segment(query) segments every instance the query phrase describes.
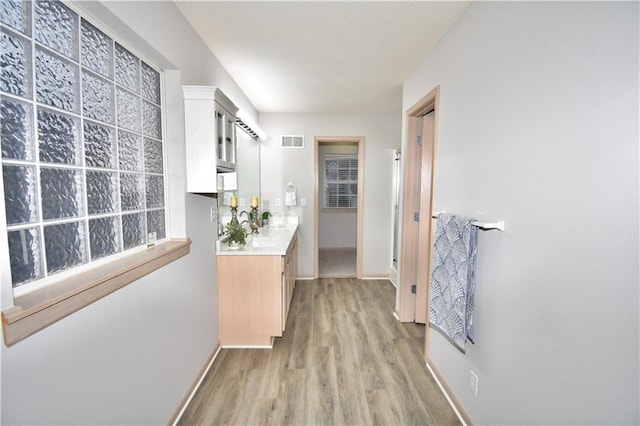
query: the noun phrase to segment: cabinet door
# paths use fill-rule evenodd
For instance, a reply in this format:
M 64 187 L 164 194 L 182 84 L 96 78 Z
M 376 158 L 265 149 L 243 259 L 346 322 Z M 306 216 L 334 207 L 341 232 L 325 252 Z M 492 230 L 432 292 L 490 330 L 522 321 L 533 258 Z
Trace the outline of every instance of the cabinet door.
M 224 131 L 226 124 L 225 115 L 217 110 L 215 113 L 216 128 L 217 158 L 217 165 L 225 167 L 226 163 L 226 158 Z
M 283 332 L 285 331 L 289 308 L 288 304 L 289 270 L 289 266 L 288 257 L 283 257 L 283 269 L 281 277 L 282 282 L 281 293 L 281 328 Z
M 218 295 L 221 343 L 223 347 L 242 346 L 270 346 L 272 337 L 282 335 L 281 310 L 282 291 L 281 286 L 282 278 L 282 256 L 241 256 L 229 255 L 217 257 L 218 269 Z
M 294 240 L 292 249 L 286 257 L 284 263 L 284 267 L 282 281 L 283 279 L 282 300 L 282 330 L 285 330 L 288 314 L 292 299 L 292 297 L 295 286 L 297 274 L 297 240 Z
M 236 126 L 235 121 L 233 117 L 225 116 L 225 159 L 227 167 L 231 169 L 235 169 L 236 159 Z

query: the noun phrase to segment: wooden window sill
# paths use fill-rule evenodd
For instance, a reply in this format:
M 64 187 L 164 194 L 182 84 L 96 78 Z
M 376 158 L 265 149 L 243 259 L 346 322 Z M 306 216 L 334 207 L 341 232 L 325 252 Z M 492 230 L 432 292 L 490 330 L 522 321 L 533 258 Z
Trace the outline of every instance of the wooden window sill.
M 189 253 L 191 243 L 191 239 L 174 239 L 96 267 L 69 278 L 15 298 L 13 307 L 2 311 L 2 320 L 4 343 L 9 346 L 71 314 L 113 292 Z

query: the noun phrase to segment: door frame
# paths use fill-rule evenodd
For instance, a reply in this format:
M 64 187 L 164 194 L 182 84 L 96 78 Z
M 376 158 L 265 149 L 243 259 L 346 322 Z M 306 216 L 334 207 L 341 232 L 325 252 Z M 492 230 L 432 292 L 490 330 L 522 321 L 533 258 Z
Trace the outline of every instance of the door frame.
M 414 283 L 412 278 L 417 276 L 418 270 L 418 246 L 427 247 L 431 243 L 434 230 L 432 226 L 423 226 L 423 234 L 425 230 L 428 235 L 420 235 L 420 224 L 431 224 L 434 195 L 434 182 L 438 136 L 439 110 L 439 86 L 438 85 L 406 111 L 406 141 L 404 155 L 401 231 L 401 243 L 399 299 L 397 317 L 403 322 L 411 322 L 416 320 L 416 297 L 411 291 L 411 287 Z M 416 143 L 417 136 L 421 132 L 423 116 L 432 111 L 434 115 L 431 166 L 428 172 L 422 175 L 422 150 Z M 426 301 L 430 299 L 430 287 L 428 283 L 431 270 L 431 258 L 429 258 L 426 274 L 426 282 L 421 283 L 426 286 Z M 414 220 L 414 212 L 420 212 L 421 198 L 430 202 L 428 208 L 421 212 L 419 223 Z M 425 360 L 428 356 L 428 342 L 429 334 L 427 325 L 425 339 Z
M 320 208 L 319 199 L 319 170 L 318 166 L 319 160 L 319 145 L 324 144 L 340 144 L 349 143 L 357 145 L 358 159 L 358 185 L 357 189 L 358 193 L 356 220 L 356 279 L 362 279 L 362 245 L 363 227 L 364 195 L 363 191 L 364 185 L 364 142 L 365 138 L 361 136 L 342 137 L 334 136 L 327 136 L 323 137 L 315 136 L 314 141 L 314 211 L 313 215 L 314 227 L 313 278 L 318 279 L 319 237 L 319 212 Z

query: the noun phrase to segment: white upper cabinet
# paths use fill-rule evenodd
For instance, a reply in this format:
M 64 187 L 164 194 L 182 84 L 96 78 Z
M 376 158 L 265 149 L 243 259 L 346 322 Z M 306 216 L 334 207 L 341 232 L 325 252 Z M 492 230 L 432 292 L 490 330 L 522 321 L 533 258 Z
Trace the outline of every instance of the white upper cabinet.
M 194 193 L 214 193 L 224 190 L 235 190 L 227 186 L 223 188 L 219 186 L 219 182 L 229 182 L 218 175 L 224 173 L 235 172 L 236 164 L 236 127 L 235 122 L 238 109 L 218 88 L 211 86 L 183 86 L 184 99 L 185 121 L 186 164 L 187 172 L 187 191 Z

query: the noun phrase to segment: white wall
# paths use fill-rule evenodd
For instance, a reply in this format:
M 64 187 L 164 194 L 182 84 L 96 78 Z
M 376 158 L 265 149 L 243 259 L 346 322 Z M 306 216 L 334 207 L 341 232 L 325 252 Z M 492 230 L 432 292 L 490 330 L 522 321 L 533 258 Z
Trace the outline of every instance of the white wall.
M 18 343 L 10 348 L 2 347 L 2 399 L 0 424 L 162 424 L 166 422 L 218 342 L 217 286 L 214 247 L 216 228 L 209 220 L 209 208 L 215 205 L 216 199 L 184 194 L 184 127 L 180 84 L 216 84 L 247 111 L 255 111 L 217 61 L 192 31 L 172 2 L 88 2 L 81 4 L 133 43 L 137 49 L 171 71 L 166 78 L 166 139 L 169 185 L 170 220 L 174 237 L 186 236 L 192 239 L 191 253 Z
M 469 215 L 485 220 L 505 219 L 506 232 L 480 232 L 477 272 L 476 345 L 467 345 L 467 355 L 460 354 L 436 332 L 431 332 L 431 358 L 476 424 L 639 424 L 638 207 L 638 111 L 638 3 L 587 2 L 545 3 L 474 2 L 404 86 L 404 109 L 408 108 L 438 84 L 441 102 L 435 187 L 435 209 Z M 479 376 L 479 395 L 475 399 L 468 390 L 469 370 L 474 370 Z
M 346 146 L 335 144 L 320 144 L 318 151 L 319 190 L 318 195 L 319 202 L 318 211 L 318 224 L 319 228 L 318 243 L 318 248 L 356 248 L 357 232 L 357 215 L 355 210 L 351 212 L 332 212 L 323 211 L 324 183 L 324 158 L 326 154 L 352 154 L 357 155 L 357 145 Z
M 314 136 L 364 136 L 364 179 L 363 276 L 385 276 L 389 274 L 390 254 L 390 228 L 391 224 L 390 205 L 392 201 L 392 150 L 400 145 L 401 118 L 400 113 L 375 114 L 260 114 L 260 125 L 267 135 L 267 140 L 261 144 L 261 196 L 270 202 L 271 210 L 300 217 L 299 240 L 299 277 L 310 277 L 313 273 L 313 233 L 314 153 Z M 307 207 L 277 208 L 274 201 L 277 197 L 283 200 L 287 182 L 293 182 L 298 190 L 298 202 L 303 197 L 307 199 Z M 305 148 L 280 148 L 280 135 L 305 135 Z

